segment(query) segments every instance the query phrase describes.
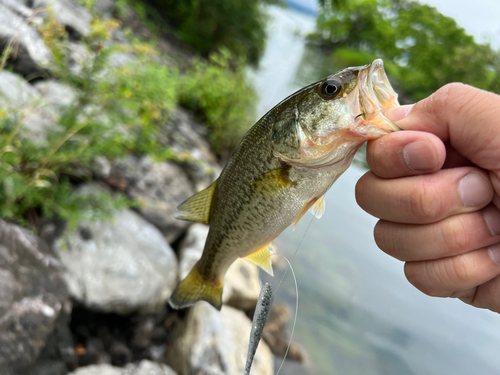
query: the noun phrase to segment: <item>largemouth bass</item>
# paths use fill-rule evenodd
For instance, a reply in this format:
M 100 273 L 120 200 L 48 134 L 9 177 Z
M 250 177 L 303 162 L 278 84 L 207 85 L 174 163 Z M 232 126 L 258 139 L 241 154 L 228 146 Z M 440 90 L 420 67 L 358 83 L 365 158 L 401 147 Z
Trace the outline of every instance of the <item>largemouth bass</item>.
M 369 65 L 344 69 L 320 81 L 305 87 L 286 98 L 267 113 L 249 130 L 237 147 L 218 179 L 208 187 L 180 205 L 175 214 L 175 218 L 209 224 L 210 228 L 202 256 L 185 279 L 175 289 L 168 302 L 174 308 L 183 308 L 203 299 L 220 310 L 224 277 L 229 266 L 239 257 L 245 257 L 272 274 L 271 257 L 271 241 L 292 223 L 297 223 L 310 208 L 319 218 L 325 209 L 323 196 L 336 180 L 350 165 L 356 151 L 366 141 L 400 129 L 383 115 L 382 110 L 389 107 L 398 106 L 397 95 L 392 88 L 385 73 L 382 60 L 378 59 Z

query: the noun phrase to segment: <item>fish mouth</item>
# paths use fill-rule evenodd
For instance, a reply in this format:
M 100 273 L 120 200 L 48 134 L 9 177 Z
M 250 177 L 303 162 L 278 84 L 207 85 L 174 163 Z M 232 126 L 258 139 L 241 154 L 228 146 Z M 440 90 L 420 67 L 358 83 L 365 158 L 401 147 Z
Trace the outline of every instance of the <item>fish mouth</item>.
M 386 109 L 399 106 L 398 95 L 393 89 L 388 79 L 384 69 L 383 61 L 377 58 L 376 60 L 360 69 L 358 76 L 359 98 L 359 107 L 360 115 L 356 116 L 355 120 L 357 124 L 358 132 L 369 137 L 378 136 L 395 131 L 400 130 L 400 128 L 384 116 L 382 112 Z

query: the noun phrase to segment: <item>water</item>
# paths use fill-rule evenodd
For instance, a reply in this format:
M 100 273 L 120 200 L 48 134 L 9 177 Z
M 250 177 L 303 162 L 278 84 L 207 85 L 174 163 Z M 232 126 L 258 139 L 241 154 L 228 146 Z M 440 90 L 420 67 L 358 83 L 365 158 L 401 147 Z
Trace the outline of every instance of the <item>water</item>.
M 335 184 L 326 195 L 326 212 L 321 220 L 313 219 L 308 213 L 293 232 L 290 227 L 275 241 L 279 250 L 290 258 L 296 272 L 299 286 L 299 313 L 294 341 L 306 349 L 310 357 L 304 367 L 289 364 L 282 369 L 281 375 L 302 374 L 327 375 L 340 374 L 389 375 L 416 374 L 452 374 L 459 375 L 472 374 L 491 375 L 500 373 L 500 315 L 471 307 L 458 300 L 427 297 L 410 285 L 403 275 L 403 264 L 380 251 L 374 242 L 373 231 L 376 219 L 363 212 L 357 205 L 354 198 L 354 185 L 365 171 L 353 165 Z M 317 52 L 304 46 L 303 35 L 314 30 L 314 17 L 285 9 L 270 7 L 271 20 L 268 48 L 263 58 L 260 71 L 251 73 L 260 95 L 259 114 L 263 114 L 285 97 L 305 84 L 338 69 L 329 65 L 328 60 Z M 289 273 L 276 296 L 277 301 L 284 301 L 293 306 L 295 299 L 293 283 Z M 311 224 L 295 257 L 291 259 L 309 224 Z

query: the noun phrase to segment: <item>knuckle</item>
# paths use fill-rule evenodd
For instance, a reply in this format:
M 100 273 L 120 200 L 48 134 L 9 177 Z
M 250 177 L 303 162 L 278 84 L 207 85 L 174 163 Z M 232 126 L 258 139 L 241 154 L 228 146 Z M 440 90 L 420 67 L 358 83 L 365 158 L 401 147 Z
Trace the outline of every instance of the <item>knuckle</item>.
M 410 195 L 414 198 L 410 202 L 410 208 L 411 212 L 415 218 L 428 222 L 441 217 L 443 212 L 442 203 L 440 196 L 432 186 L 432 184 L 423 180 L 415 193 Z
M 450 263 L 447 268 L 447 276 L 451 282 L 459 284 L 468 284 L 473 276 L 473 271 L 474 265 L 466 254 L 462 254 L 464 255 L 459 255 L 452 258 Z
M 407 262 L 404 269 L 406 277 L 411 284 L 423 293 L 432 297 L 448 297 L 451 293 L 445 288 L 444 288 L 440 279 L 442 279 L 442 269 L 440 269 L 439 265 L 433 262 L 427 262 Z
M 440 233 L 442 243 L 446 250 L 446 254 L 456 253 L 458 251 L 465 250 L 467 247 L 469 238 L 467 229 L 463 218 L 458 215 L 451 220 L 443 221 L 443 227 Z

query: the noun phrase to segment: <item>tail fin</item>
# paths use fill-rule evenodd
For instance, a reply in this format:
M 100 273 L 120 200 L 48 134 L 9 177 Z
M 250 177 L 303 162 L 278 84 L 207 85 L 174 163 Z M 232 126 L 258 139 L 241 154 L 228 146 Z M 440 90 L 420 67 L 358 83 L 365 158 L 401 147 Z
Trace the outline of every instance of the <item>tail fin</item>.
M 204 300 L 220 311 L 222 304 L 222 290 L 223 284 L 221 281 L 220 286 L 214 286 L 207 283 L 200 274 L 196 265 L 195 265 L 186 278 L 182 281 L 180 283 L 169 298 L 169 303 L 172 308 L 178 309 L 190 306 L 200 300 Z

